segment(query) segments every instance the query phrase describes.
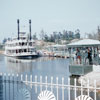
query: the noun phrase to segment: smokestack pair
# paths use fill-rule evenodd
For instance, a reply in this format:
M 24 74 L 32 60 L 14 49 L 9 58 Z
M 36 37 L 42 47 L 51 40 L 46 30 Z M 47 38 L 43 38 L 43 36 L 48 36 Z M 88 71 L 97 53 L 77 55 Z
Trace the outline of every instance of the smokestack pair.
M 31 20 L 29 20 L 29 27 L 30 37 L 30 41 L 31 39 Z M 19 28 L 19 19 L 17 20 L 18 28 L 18 41 L 19 39 L 19 33 L 20 35 Z

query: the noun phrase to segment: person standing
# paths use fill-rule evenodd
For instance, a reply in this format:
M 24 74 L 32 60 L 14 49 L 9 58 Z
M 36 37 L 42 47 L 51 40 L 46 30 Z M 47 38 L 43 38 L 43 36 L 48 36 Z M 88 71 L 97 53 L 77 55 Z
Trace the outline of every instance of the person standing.
M 81 54 L 79 49 L 78 48 L 76 54 L 77 64 L 81 64 Z
M 88 55 L 89 63 L 91 66 L 92 62 L 92 53 L 90 49 L 88 49 Z

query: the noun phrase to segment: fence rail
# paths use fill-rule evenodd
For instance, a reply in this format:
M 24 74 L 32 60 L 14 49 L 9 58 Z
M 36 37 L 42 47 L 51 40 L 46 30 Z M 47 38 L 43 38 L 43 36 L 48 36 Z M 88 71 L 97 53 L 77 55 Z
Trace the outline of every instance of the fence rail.
M 99 91 L 100 93 L 100 87 L 97 87 L 96 85 L 96 81 L 94 81 L 94 85 L 92 86 L 90 85 L 89 80 L 85 81 L 87 82 L 87 85 L 84 85 L 82 79 L 80 83 L 78 83 L 78 79 L 74 79 L 71 83 L 72 79 L 68 78 L 66 83 L 65 80 L 62 76 L 62 79 L 59 79 L 58 76 L 55 80 L 53 77 L 49 78 L 47 76 L 45 77 L 39 76 L 41 77 L 29 75 L 25 75 L 3 74 L 1 72 L 0 77 L 0 100 L 37 100 L 39 94 L 43 91 L 48 90 L 46 91 L 51 91 L 54 95 L 56 99 L 57 100 L 75 100 L 75 98 L 81 95 L 85 95 L 89 96 L 95 100 L 100 100 L 100 96 Z M 45 91 L 44 93 L 46 93 Z

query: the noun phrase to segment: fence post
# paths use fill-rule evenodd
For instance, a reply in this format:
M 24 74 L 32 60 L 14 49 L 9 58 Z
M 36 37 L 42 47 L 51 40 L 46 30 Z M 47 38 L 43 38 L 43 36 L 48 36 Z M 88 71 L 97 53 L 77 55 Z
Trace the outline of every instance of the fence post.
M 81 95 L 83 95 L 83 85 L 82 87 L 83 83 L 83 80 L 81 78 Z
M 62 78 L 62 100 L 64 100 L 64 78 Z
M 18 77 L 19 75 L 17 73 L 17 92 L 18 90 Z
M 8 81 L 9 83 L 8 82 L 9 86 L 9 100 L 10 100 L 10 72 L 8 75 Z
M 4 81 L 5 85 L 5 100 L 6 100 L 6 73 L 4 73 L 4 77 L 5 77 Z
M 28 80 L 27 78 L 28 78 L 26 73 L 25 80 L 26 86 L 28 83 L 27 84 Z
M 3 99 L 4 90 L 3 89 L 3 76 L 1 72 L 0 75 L 0 97 L 1 95 L 0 99 Z
M 14 100 L 14 74 L 12 74 L 12 78 L 13 86 L 13 100 Z
M 58 77 L 56 77 L 56 81 L 57 87 L 56 86 L 57 90 L 57 100 L 59 100 L 58 97 Z
M 35 91 L 37 94 L 37 76 L 35 76 Z
M 51 77 L 51 90 L 53 93 L 53 77 Z
M 32 86 L 32 75 L 30 75 L 30 80 L 31 84 L 30 82 L 31 92 L 31 100 L 32 100 L 32 92 L 33 94 L 32 88 L 33 84 Z
M 68 100 L 70 100 L 70 78 L 68 78 L 68 87 L 69 85 L 68 92 Z
M 23 83 L 23 75 L 21 73 L 21 80 Z
M 32 89 L 32 75 L 30 75 L 30 83 L 31 81 L 30 86 Z
M 74 85 L 75 89 L 74 94 L 75 92 L 75 99 L 77 97 L 77 93 L 76 86 L 76 77 L 74 80 Z
M 40 92 L 42 92 L 42 76 L 40 76 Z
M 4 74 L 0 73 L 0 77 L 1 77 L 0 81 L 4 82 L 3 81 L 3 75 Z
M 47 91 L 47 75 L 45 78 L 46 88 Z
M 89 95 L 89 90 L 90 92 L 89 87 L 89 79 L 88 82 L 87 86 L 88 90 L 88 97 Z
M 1 76 L 4 74 L 0 73 L 0 77 Z
M 94 100 L 96 100 L 96 79 L 94 82 Z
M 23 89 L 23 74 L 21 74 L 20 78 L 21 76 L 21 85 Z

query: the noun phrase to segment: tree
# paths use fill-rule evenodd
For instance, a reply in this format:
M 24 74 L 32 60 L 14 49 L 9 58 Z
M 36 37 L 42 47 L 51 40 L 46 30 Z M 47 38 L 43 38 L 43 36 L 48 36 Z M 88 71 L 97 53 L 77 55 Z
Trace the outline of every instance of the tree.
M 44 41 L 48 42 L 49 41 L 49 37 L 46 33 L 44 36 Z
M 37 37 L 37 33 L 35 32 L 33 36 L 33 39 L 35 40 L 39 39 Z
M 51 33 L 50 38 L 50 42 L 55 42 L 55 39 L 53 35 Z
M 87 38 L 92 39 L 97 39 L 98 41 L 98 34 L 93 32 L 91 33 L 87 33 Z
M 100 27 L 98 25 L 98 33 L 97 31 L 98 37 L 99 42 L 100 40 Z
M 63 30 L 63 40 L 68 40 L 69 39 L 69 35 L 67 30 Z
M 43 41 L 44 39 L 45 33 L 43 29 L 42 29 L 40 33 L 40 37 Z
M 80 30 L 78 29 L 74 32 L 76 33 L 75 36 L 76 39 L 80 39 Z

